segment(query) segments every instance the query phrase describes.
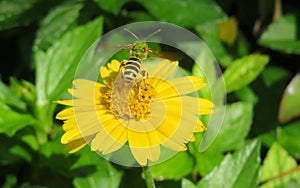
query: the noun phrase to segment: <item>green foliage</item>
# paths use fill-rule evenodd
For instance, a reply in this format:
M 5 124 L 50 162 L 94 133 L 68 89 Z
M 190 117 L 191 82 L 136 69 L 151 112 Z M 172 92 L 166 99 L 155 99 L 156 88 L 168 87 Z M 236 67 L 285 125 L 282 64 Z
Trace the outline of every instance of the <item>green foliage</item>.
M 276 3 L 281 1 L 265 1 L 258 3 L 212 0 L 166 0 L 156 1 L 134 0 L 109 1 L 99 0 L 53 0 L 49 1 L 35 0 L 0 0 L 0 48 L 1 52 L 0 85 L 0 187 L 38 187 L 146 187 L 140 168 L 127 168 L 111 163 L 93 152 L 87 147 L 74 154 L 69 154 L 67 149 L 60 142 L 63 131 L 60 122 L 54 121 L 54 115 L 62 108 L 53 102 L 66 97 L 67 89 L 71 87 L 77 67 L 89 47 L 106 32 L 123 25 L 137 21 L 165 21 L 189 29 L 204 41 L 211 51 L 203 50 L 196 57 L 201 66 L 189 63 L 189 59 L 180 59 L 180 64 L 188 75 L 200 76 L 215 83 L 217 74 L 212 62 L 217 62 L 222 68 L 226 88 L 227 100 L 225 119 L 215 140 L 204 152 L 199 153 L 199 144 L 204 134 L 197 132 L 195 142 L 189 143 L 187 151 L 178 153 L 168 160 L 151 168 L 157 187 L 163 188 L 174 187 L 190 188 L 211 187 L 279 187 L 288 188 L 300 186 L 299 162 L 300 158 L 300 101 L 299 56 L 300 52 L 299 29 L 299 1 L 282 1 L 280 6 Z M 211 99 L 211 91 L 208 86 L 200 94 Z M 190 52 L 196 47 L 192 44 L 188 44 Z M 166 47 L 155 44 L 158 50 Z M 203 117 L 204 121 L 208 123 L 209 117 Z M 127 55 L 119 53 L 120 59 Z M 281 9 L 275 11 L 275 5 Z

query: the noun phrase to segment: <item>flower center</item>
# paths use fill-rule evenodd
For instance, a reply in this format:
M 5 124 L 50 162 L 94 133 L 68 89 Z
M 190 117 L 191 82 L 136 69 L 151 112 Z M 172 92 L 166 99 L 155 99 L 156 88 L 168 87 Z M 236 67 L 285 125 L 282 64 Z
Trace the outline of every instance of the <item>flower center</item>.
M 137 120 L 145 120 L 149 118 L 151 114 L 150 109 L 150 103 L 152 102 L 153 96 L 155 93 L 155 91 L 153 87 L 150 83 L 149 79 L 144 79 L 146 80 L 139 81 L 132 89 L 128 99 L 129 101 L 129 107 L 132 114 Z
M 129 87 L 124 86 L 121 88 L 116 87 L 116 89 L 106 88 L 106 90 L 102 96 L 103 97 L 105 106 L 118 118 L 125 119 L 125 120 L 134 119 L 141 121 L 146 120 L 150 117 L 151 114 L 150 109 L 150 105 L 154 96 L 155 92 L 154 87 L 150 83 L 150 79 L 142 79 L 141 81 L 137 81 L 133 87 L 129 86 Z M 125 84 L 127 83 L 122 83 Z

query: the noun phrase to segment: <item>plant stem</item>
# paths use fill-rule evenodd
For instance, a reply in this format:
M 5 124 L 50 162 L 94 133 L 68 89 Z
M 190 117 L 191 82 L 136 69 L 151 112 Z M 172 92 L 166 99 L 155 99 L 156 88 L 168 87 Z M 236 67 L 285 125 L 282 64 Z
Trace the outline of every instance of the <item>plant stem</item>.
M 142 167 L 145 178 L 146 183 L 147 187 L 148 188 L 155 188 L 155 184 L 153 179 L 151 170 L 150 166 L 144 166 Z

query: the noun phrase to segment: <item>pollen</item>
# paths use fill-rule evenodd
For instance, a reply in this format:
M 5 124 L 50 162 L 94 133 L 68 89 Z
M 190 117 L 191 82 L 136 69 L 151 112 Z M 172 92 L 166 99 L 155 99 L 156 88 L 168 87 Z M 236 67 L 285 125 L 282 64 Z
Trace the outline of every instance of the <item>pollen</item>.
M 121 89 L 117 92 L 112 91 L 111 87 L 107 87 L 100 92 L 103 92 L 100 104 L 104 106 L 109 112 L 114 114 L 117 119 L 121 119 L 125 120 L 134 119 L 138 121 L 142 121 L 146 120 L 151 116 L 150 105 L 153 99 L 154 99 L 155 89 L 151 84 L 149 79 L 142 79 L 139 81 L 137 81 L 133 87 L 129 87 L 130 91 L 127 90 L 127 86 Z
M 129 107 L 132 115 L 136 120 L 140 120 L 141 121 L 146 120 L 150 117 L 151 113 L 150 109 L 150 105 L 152 101 L 155 91 L 154 87 L 151 84 L 148 79 L 147 79 L 140 81 L 133 87 L 131 92 L 129 96 Z

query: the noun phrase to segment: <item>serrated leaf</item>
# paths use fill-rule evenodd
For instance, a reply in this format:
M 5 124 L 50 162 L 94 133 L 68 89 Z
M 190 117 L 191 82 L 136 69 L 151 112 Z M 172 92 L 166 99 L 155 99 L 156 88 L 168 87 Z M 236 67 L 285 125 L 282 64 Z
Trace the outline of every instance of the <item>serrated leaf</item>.
M 36 79 L 38 103 L 43 103 L 59 99 L 66 89 L 71 86 L 71 82 L 74 76 L 75 71 L 80 60 L 83 55 L 95 40 L 99 38 L 102 32 L 102 28 L 103 18 L 101 17 L 83 26 L 81 26 L 67 33 L 61 38 L 57 41 L 48 49 L 46 53 L 41 50 L 37 50 L 35 53 L 35 59 L 37 68 L 36 73 Z
M 37 33 L 37 36 L 35 40 L 35 44 L 39 48 L 45 50 L 61 37 L 67 30 L 69 30 L 75 26 L 76 20 L 79 17 L 80 9 L 84 6 L 80 3 L 77 3 L 73 4 L 67 4 L 61 5 L 52 10 L 48 14 L 43 20 L 41 24 Z
M 194 164 L 193 158 L 186 152 L 180 152 L 168 160 L 164 162 L 157 165 L 152 166 L 152 173 L 154 178 L 158 179 L 162 179 L 166 180 L 167 179 L 178 180 L 182 177 L 189 174 L 193 170 Z
M 158 19 L 164 21 L 179 25 L 185 27 L 193 27 L 198 24 L 202 24 L 202 23 L 215 21 L 221 19 L 226 18 L 226 14 L 222 10 L 214 1 L 208 0 L 204 0 L 200 1 L 196 0 L 185 1 L 177 0 L 163 0 L 159 2 L 159 7 L 157 1 L 134 0 L 145 7 L 148 11 Z M 188 11 L 180 11 L 180 15 L 177 10 L 186 10 L 188 6 Z
M 103 0 L 94 0 L 98 5 L 100 7 L 107 11 L 111 12 L 116 15 L 118 14 L 122 6 L 128 1 L 130 0 L 109 0 L 111 1 Z
M 265 55 L 260 55 L 254 54 L 256 55 L 249 55 L 244 57 L 240 59 L 235 60 L 226 70 L 224 73 L 224 78 L 226 86 L 227 91 L 225 92 L 229 93 L 236 90 L 240 89 L 245 86 L 252 82 L 263 70 L 265 66 L 268 62 L 269 61 L 269 57 Z
M 297 166 L 297 162 L 290 156 L 288 154 L 278 143 L 274 142 L 272 146 L 268 152 L 266 157 L 263 163 L 261 171 L 260 182 L 262 182 L 266 181 L 271 178 L 281 174 L 290 170 L 296 167 Z M 299 178 L 300 173 L 293 173 L 291 174 L 278 179 L 268 182 L 267 182 L 260 186 L 263 188 L 281 187 L 286 183 L 294 178 L 298 177 Z
M 263 33 L 259 39 L 259 44 L 270 48 L 276 50 L 283 52 L 300 54 L 300 40 L 297 40 L 297 21 L 295 16 L 293 15 L 286 15 L 281 17 L 270 25 L 268 26 L 267 30 Z
M 297 76 L 296 74 L 290 83 L 289 83 L 284 92 L 283 96 L 281 100 L 279 111 L 279 121 L 282 123 L 284 123 L 296 117 L 300 116 L 300 75 L 298 72 Z
M 4 83 L 0 81 L 0 102 L 3 103 L 4 103 L 10 106 L 23 111 L 26 109 L 26 104 L 18 97 L 16 93 L 15 93 L 7 87 Z
M 31 8 L 38 0 L 25 0 L 27 1 L 19 0 L 3 0 L 1 1 L 0 2 L 0 30 L 6 29 L 17 26 L 20 24 L 21 24 L 18 19 L 22 16 L 22 14 Z
M 12 136 L 19 130 L 35 122 L 35 120 L 31 115 L 27 114 L 21 114 L 17 112 L 14 111 L 10 108 L 4 104 L 0 103 L 0 114 L 2 114 L 0 117 L 0 133 L 4 133 L 8 135 L 8 136 Z
M 255 140 L 250 143 L 242 148 L 241 150 L 237 151 L 234 155 L 228 154 L 222 162 L 220 166 L 215 168 L 211 173 L 207 175 L 201 180 L 197 186 L 199 188 L 219 188 L 217 187 L 224 188 L 241 188 L 239 187 L 248 188 L 258 187 L 259 168 L 260 162 L 260 146 L 259 142 Z

